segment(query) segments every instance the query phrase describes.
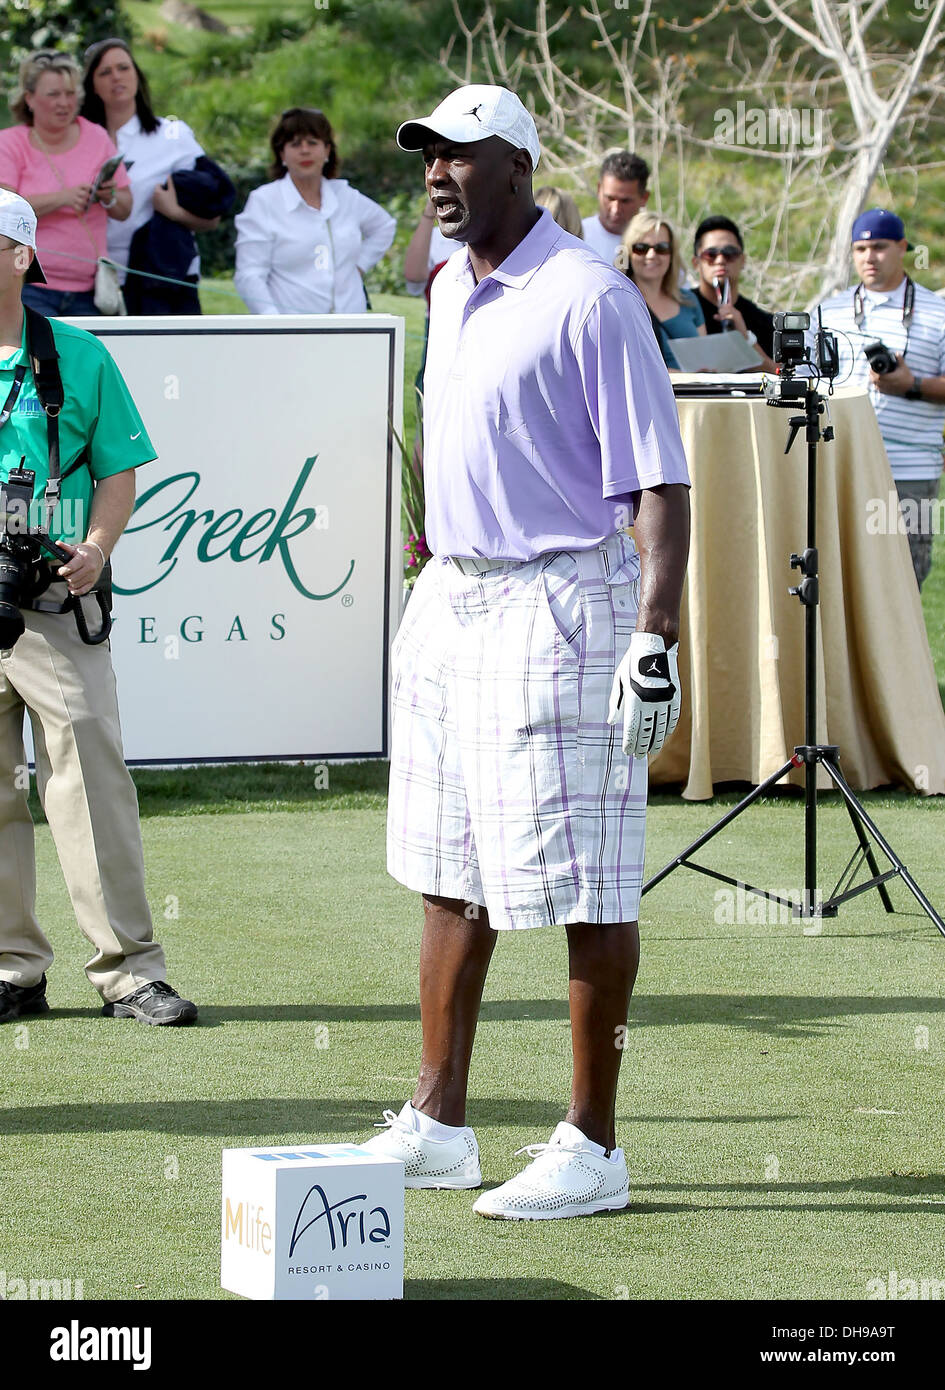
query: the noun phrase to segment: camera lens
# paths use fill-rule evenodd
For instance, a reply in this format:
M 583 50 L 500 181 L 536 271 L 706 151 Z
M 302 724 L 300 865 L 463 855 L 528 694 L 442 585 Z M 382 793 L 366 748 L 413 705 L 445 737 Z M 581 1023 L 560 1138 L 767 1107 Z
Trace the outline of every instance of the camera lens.
M 0 553 L 0 650 L 10 650 L 25 630 L 25 622 L 19 606 L 23 575 L 22 567 L 14 558 L 7 554 Z

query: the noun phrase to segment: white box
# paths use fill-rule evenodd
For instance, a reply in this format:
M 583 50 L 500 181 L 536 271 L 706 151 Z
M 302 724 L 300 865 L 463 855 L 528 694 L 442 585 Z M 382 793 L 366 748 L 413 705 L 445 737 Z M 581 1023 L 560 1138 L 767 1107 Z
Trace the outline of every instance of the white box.
M 318 1144 L 289 1148 L 226 1149 L 222 1152 L 221 1285 L 227 1290 L 255 1300 L 386 1300 L 403 1298 L 404 1226 L 404 1164 L 351 1145 Z

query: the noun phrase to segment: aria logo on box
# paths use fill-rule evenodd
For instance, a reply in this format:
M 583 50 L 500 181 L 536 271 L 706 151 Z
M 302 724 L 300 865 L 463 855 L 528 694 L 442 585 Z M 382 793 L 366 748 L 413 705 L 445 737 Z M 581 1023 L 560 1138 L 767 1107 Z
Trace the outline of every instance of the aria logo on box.
M 342 1249 L 348 1248 L 349 1235 L 363 1247 L 367 1241 L 380 1245 L 391 1237 L 390 1218 L 385 1208 L 376 1205 L 366 1213 L 364 1205 L 368 1199 L 367 1193 L 355 1194 L 330 1204 L 326 1192 L 319 1183 L 311 1187 L 303 1200 L 294 1224 L 288 1254 L 291 1259 L 302 1237 L 320 1221 L 325 1220 L 332 1252 L 337 1249 L 339 1241 Z M 378 1223 L 369 1228 L 365 1218 L 369 1218 L 378 1217 Z M 304 1226 L 300 1225 L 304 1214 L 309 1214 L 310 1218 Z M 352 1203 L 361 1203 L 361 1207 L 352 1207 Z M 317 1194 L 317 1200 L 311 1201 L 313 1194 Z

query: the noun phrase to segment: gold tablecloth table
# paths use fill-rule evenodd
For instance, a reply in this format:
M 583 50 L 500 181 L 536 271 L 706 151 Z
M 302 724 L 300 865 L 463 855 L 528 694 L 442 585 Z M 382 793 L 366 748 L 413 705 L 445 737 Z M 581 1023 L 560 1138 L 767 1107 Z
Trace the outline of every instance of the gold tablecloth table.
M 714 783 L 741 781 L 757 784 L 784 764 L 804 738 L 804 606 L 787 591 L 803 577 L 790 567 L 790 553 L 804 551 L 807 539 L 807 448 L 803 428 L 789 455 L 784 454 L 791 411 L 770 406 L 760 399 L 689 399 L 678 400 L 680 424 L 692 478 L 692 539 L 680 634 L 681 719 L 675 734 L 649 767 L 651 784 L 682 784 L 685 799 L 710 798 Z M 818 609 L 817 742 L 840 745 L 840 768 L 854 789 L 897 783 L 924 794 L 945 794 L 945 721 L 906 535 L 897 531 L 896 491 L 872 407 L 865 393 L 839 390 L 829 403 L 836 439 L 817 447 L 817 535 L 821 599 Z M 789 778 L 802 786 L 802 769 Z M 821 770 L 818 785 L 832 785 Z M 892 525 L 878 527 L 884 513 Z

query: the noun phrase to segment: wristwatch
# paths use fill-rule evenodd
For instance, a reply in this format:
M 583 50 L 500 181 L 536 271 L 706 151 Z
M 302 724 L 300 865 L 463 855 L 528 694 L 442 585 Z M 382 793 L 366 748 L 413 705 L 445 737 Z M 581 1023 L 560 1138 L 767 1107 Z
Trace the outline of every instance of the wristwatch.
M 913 384 L 908 390 L 904 392 L 904 398 L 910 400 L 922 400 L 921 388 L 923 379 L 915 375 Z

